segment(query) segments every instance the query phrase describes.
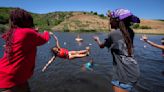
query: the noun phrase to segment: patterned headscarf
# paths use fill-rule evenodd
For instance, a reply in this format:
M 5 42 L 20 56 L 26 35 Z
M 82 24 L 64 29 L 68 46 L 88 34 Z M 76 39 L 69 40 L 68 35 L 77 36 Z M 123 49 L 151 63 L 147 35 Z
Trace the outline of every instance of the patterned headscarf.
M 113 18 L 119 18 L 117 19 L 122 20 L 126 18 L 131 16 L 131 22 L 136 23 L 140 23 L 140 19 L 132 14 L 129 10 L 121 8 L 119 9 L 117 9 L 111 12 L 110 12 L 109 16 Z

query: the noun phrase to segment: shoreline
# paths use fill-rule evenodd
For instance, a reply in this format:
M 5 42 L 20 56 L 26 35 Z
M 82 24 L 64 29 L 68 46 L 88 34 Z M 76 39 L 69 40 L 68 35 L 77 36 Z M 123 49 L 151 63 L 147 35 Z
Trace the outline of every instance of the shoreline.
M 133 29 L 135 34 L 142 34 L 155 35 L 164 35 L 164 29 Z M 95 32 L 91 31 L 92 32 L 88 31 L 75 31 L 77 30 L 71 31 L 70 29 L 69 33 L 70 32 L 77 33 L 75 32 L 82 33 L 88 33 L 86 32 L 90 33 L 94 33 L 99 32 L 105 33 L 109 31 L 93 31 Z M 53 30 L 51 31 L 54 32 L 63 32 L 65 31 Z
M 133 29 L 136 34 L 147 34 L 160 35 L 164 35 L 164 29 Z
M 164 29 L 133 29 L 135 34 L 142 34 L 155 35 L 164 35 Z M 109 31 L 75 31 L 77 30 L 71 31 L 70 29 L 69 33 L 70 32 L 77 33 L 75 32 L 81 33 L 85 33 L 89 32 L 90 33 L 103 32 L 105 33 Z M 48 31 L 55 32 L 63 32 L 65 31 L 54 30 L 50 30 Z M 3 33 L 4 32 L 0 32 L 0 37 Z

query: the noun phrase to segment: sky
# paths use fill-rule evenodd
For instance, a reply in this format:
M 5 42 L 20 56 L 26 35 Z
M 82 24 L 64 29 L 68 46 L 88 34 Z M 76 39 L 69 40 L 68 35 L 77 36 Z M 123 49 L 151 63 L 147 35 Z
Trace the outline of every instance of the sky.
M 98 13 L 99 14 L 106 14 L 108 10 L 114 10 L 118 8 L 122 8 L 129 9 L 132 13 L 140 18 L 147 19 L 164 19 L 164 0 L 0 0 L 0 7 L 18 7 L 34 13 L 40 13 L 40 14 L 52 12 L 59 11 L 86 11 L 90 12 L 93 11 Z

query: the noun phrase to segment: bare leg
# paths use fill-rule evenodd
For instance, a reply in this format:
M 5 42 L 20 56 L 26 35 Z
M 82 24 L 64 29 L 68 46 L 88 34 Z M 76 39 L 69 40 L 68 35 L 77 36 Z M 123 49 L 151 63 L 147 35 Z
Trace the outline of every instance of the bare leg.
M 87 53 L 83 54 L 76 54 L 72 55 L 72 53 L 69 57 L 69 59 L 78 58 L 84 57 L 87 56 Z
M 53 56 L 44 67 L 42 70 L 43 73 L 51 63 L 55 60 L 55 56 Z
M 70 51 L 68 52 L 72 55 L 79 54 L 84 54 L 88 52 L 88 50 L 82 50 L 78 51 Z
M 115 92 L 128 92 L 128 91 L 115 86 L 112 86 L 112 87 L 114 91 Z
M 85 54 L 89 52 L 90 50 L 90 48 L 88 47 L 86 47 L 86 50 L 74 51 L 70 51 L 68 52 L 72 55 L 77 54 Z

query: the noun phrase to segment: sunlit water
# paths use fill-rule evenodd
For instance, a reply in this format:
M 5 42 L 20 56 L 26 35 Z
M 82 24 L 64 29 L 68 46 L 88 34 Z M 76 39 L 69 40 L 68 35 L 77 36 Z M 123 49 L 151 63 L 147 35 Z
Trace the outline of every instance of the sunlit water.
M 47 62 L 51 57 L 52 55 L 50 52 L 50 48 L 56 45 L 54 39 L 52 39 L 47 43 L 46 44 L 39 47 L 38 48 L 37 57 L 36 62 L 37 60 L 35 71 L 33 76 L 30 80 L 30 85 L 32 92 L 112 92 L 111 89 L 111 85 L 110 83 L 112 75 L 112 58 L 110 52 L 108 52 L 108 49 L 104 48 L 105 49 L 100 49 L 97 44 L 93 41 L 92 36 L 97 35 L 99 36 L 102 41 L 103 41 L 106 36 L 107 38 L 107 33 L 80 33 L 80 35 L 84 40 L 83 44 L 78 44 L 75 40 L 77 33 L 66 33 L 56 32 L 55 34 L 59 39 L 61 47 L 68 48 L 66 49 L 73 50 L 80 50 L 85 49 L 86 45 L 91 47 L 91 52 L 89 56 L 82 58 L 70 60 L 61 59 L 57 58 L 48 68 L 45 72 L 41 72 L 41 70 Z M 146 44 L 140 40 L 140 35 L 136 35 L 135 39 L 134 40 L 135 52 L 135 56 L 140 66 L 141 76 L 137 84 L 133 90 L 132 92 L 164 92 L 164 75 L 160 72 L 164 71 L 164 59 L 161 55 L 161 50 L 155 48 L 150 46 L 151 45 Z M 89 71 L 85 71 L 85 72 L 81 70 L 82 65 L 89 61 L 92 57 L 95 63 L 94 70 L 93 72 Z M 164 36 L 160 35 L 149 35 L 150 39 L 151 40 L 159 44 L 160 44 L 161 38 Z M 0 57 L 4 56 L 3 55 L 3 49 L 2 44 L 3 46 L 4 42 L 1 38 L 0 41 Z M 144 48 L 144 45 L 146 45 L 146 48 Z

